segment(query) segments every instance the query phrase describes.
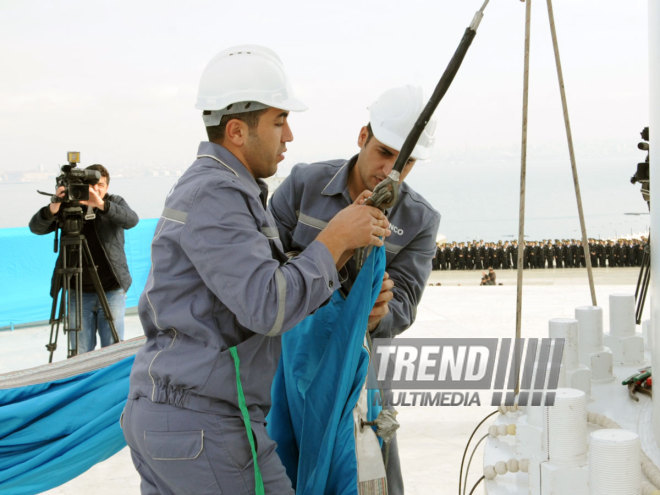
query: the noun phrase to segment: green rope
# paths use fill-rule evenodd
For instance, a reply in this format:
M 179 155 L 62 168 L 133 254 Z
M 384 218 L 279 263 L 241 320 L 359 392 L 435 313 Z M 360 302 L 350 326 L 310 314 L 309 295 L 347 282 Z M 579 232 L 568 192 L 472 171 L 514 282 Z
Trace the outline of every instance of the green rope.
M 258 465 L 254 439 L 249 416 L 240 377 L 240 362 L 235 345 L 229 348 L 230 353 L 234 361 L 236 373 L 236 380 L 237 386 L 239 407 L 241 412 L 252 454 L 255 474 L 255 489 L 256 495 L 265 495 L 265 491 L 261 474 Z

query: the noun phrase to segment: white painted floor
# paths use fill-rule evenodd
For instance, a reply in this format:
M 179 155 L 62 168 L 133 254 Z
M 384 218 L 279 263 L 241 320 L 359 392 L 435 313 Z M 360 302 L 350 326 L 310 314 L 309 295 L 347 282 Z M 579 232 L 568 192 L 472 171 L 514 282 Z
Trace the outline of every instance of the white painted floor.
M 515 332 L 516 296 L 516 273 L 512 271 L 498 271 L 498 280 L 502 286 L 479 287 L 480 271 L 460 272 L 433 272 L 429 284 L 442 283 L 428 287 L 418 309 L 417 322 L 405 333 L 405 337 L 513 337 Z M 463 449 L 476 424 L 494 409 L 488 405 L 477 407 L 400 407 L 398 418 L 401 424 L 398 437 L 407 495 L 457 494 L 459 471 Z M 560 317 L 573 317 L 575 307 L 592 304 L 585 269 L 549 270 L 524 271 L 522 309 L 522 337 L 547 337 L 548 319 Z M 131 463 L 128 451 L 124 449 L 108 460 L 95 466 L 74 480 L 46 493 L 54 495 L 106 495 L 115 494 L 130 495 L 139 493 L 139 479 Z M 47 363 L 48 354 L 44 346 L 49 341 L 49 327 L 41 326 L 0 332 L 0 373 Z M 612 293 L 634 293 L 638 274 L 638 268 L 594 269 L 598 305 L 604 309 L 604 331 L 608 330 L 608 296 Z M 126 339 L 142 334 L 137 316 L 133 314 L 126 317 Z M 481 456 L 477 452 L 470 471 L 468 490 L 481 475 Z M 57 349 L 55 360 L 64 359 L 65 349 Z M 645 315 L 649 314 L 650 300 L 646 301 Z M 480 486 L 474 493 L 484 493 Z

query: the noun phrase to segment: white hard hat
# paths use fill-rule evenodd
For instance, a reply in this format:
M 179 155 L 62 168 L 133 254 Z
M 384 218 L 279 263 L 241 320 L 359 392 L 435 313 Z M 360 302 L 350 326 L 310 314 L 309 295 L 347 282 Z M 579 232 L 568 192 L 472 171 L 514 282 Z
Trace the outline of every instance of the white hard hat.
M 382 94 L 369 108 L 370 112 L 370 123 L 374 136 L 385 145 L 400 151 L 406 138 L 417 120 L 426 103 L 421 87 L 409 85 L 391 89 Z M 435 120 L 429 120 L 412 153 L 412 157 L 416 159 L 425 159 L 429 158 L 434 141 L 434 135 L 436 124 Z
M 211 59 L 201 76 L 196 105 L 196 109 L 212 111 L 218 122 L 222 113 L 235 113 L 237 109 L 227 108 L 234 104 L 243 103 L 242 107 L 255 109 L 271 107 L 289 111 L 302 111 L 308 108 L 295 97 L 280 59 L 275 52 L 266 47 L 258 45 L 239 45 L 224 50 Z M 262 105 L 246 105 L 250 102 L 257 102 Z

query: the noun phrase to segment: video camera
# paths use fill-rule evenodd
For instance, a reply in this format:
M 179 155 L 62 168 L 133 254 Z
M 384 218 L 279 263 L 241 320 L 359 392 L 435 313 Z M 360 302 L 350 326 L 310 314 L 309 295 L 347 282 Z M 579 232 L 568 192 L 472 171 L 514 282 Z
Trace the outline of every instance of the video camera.
M 640 134 L 643 141 L 638 143 L 637 148 L 647 152 L 645 161 L 637 164 L 637 170 L 630 180 L 632 184 L 640 181 L 641 187 L 641 192 L 644 199 L 648 204 L 650 200 L 649 182 L 650 178 L 649 171 L 649 127 L 644 127 Z
M 95 215 L 89 206 L 85 217 L 79 201 L 89 200 L 89 186 L 98 183 L 101 177 L 101 173 L 95 170 L 77 169 L 76 165 L 80 160 L 80 152 L 67 152 L 67 158 L 69 163 L 61 166 L 61 173 L 56 179 L 56 189 L 64 186 L 65 193 L 63 197 L 37 190 L 39 194 L 50 196 L 52 203 L 62 203 L 58 216 L 58 223 L 61 227 L 64 234 L 79 234 L 82 228 L 83 220 L 94 220 Z M 57 243 L 55 248 L 57 252 Z
M 65 197 L 55 199 L 55 201 L 68 202 L 76 202 L 89 199 L 89 185 L 97 184 L 101 177 L 100 171 L 92 170 L 81 170 L 76 168 L 76 164 L 80 161 L 80 152 L 67 152 L 67 158 L 69 163 L 61 166 L 61 173 L 56 179 L 56 187 L 64 186 L 65 190 Z

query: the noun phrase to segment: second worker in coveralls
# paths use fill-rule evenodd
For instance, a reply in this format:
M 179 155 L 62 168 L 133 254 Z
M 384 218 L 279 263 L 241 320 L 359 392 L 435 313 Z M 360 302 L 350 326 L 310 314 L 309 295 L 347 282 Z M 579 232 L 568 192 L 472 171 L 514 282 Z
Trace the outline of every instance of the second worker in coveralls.
M 286 259 L 273 218 L 266 208 L 267 188 L 262 179 L 274 174 L 292 136 L 287 120 L 288 112 L 306 109 L 293 95 L 278 55 L 263 46 L 246 45 L 227 49 L 212 59 L 201 77 L 197 106 L 203 112 L 209 140 L 200 144 L 196 159 L 169 194 L 152 243 L 152 269 L 139 302 L 139 313 L 147 341 L 136 355 L 130 379 L 130 391 L 121 424 L 136 468 L 140 474 L 142 494 L 253 494 L 257 488 L 255 459 L 267 494 L 293 494 L 293 489 L 263 423 L 270 407 L 270 388 L 281 350 L 280 335 L 323 304 L 340 285 L 336 264 L 360 246 L 383 244 L 381 237 L 389 235 L 387 219 L 378 209 L 358 204 L 346 205 L 298 256 Z
M 352 158 L 297 165 L 273 194 L 269 207 L 276 221 L 281 239 L 287 251 L 299 251 L 308 247 L 337 212 L 354 202 L 365 189 L 371 190 L 391 172 L 403 144 L 425 104 L 421 88 L 412 85 L 387 90 L 370 107 L 370 122 L 360 129 L 357 142 L 360 152 Z M 417 160 L 428 158 L 432 148 L 435 122 L 430 121 L 401 172 L 398 202 L 387 212 L 390 223 L 391 236 L 385 241 L 386 257 L 386 274 L 379 297 L 369 317 L 369 330 L 373 338 L 393 338 L 409 327 L 414 321 L 418 304 L 432 268 L 432 261 L 436 252 L 436 236 L 441 216 L 424 198 L 403 182 Z M 398 495 L 404 493 L 395 436 L 389 448 L 389 461 L 386 466 L 389 495 Z M 355 260 L 351 259 L 339 272 L 345 290 L 349 290 L 357 275 Z

